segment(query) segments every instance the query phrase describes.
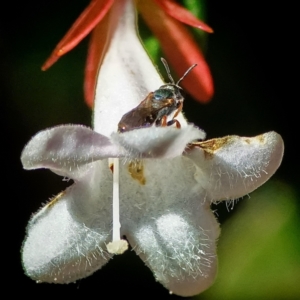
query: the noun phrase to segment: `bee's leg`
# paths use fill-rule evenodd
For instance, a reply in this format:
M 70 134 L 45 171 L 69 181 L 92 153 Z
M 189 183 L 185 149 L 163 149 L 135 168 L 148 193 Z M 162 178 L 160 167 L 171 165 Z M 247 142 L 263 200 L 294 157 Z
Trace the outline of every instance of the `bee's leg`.
M 167 122 L 167 116 L 165 116 L 167 115 L 163 116 L 160 122 L 160 126 L 163 127 L 170 126 L 174 124 L 174 123 L 176 124 L 176 128 L 180 129 L 181 127 L 181 125 L 179 121 L 175 119 L 173 119 Z
M 167 121 L 167 126 L 170 126 L 174 124 L 174 123 L 176 124 L 176 128 L 180 129 L 181 127 L 181 125 L 179 121 L 175 119 L 181 111 L 183 106 L 183 102 L 181 102 L 173 117 L 173 119 L 168 122 Z
M 175 113 L 173 117 L 174 120 L 182 110 L 183 106 L 183 102 L 182 101 L 177 109 L 177 111 Z
M 181 102 L 172 119 L 172 121 L 171 119 L 168 123 L 167 121 L 167 126 L 170 126 L 174 124 L 174 123 L 176 124 L 176 128 L 180 129 L 181 127 L 181 125 L 179 121 L 175 119 L 181 111 L 183 106 L 183 103 Z
M 180 122 L 176 119 L 173 119 L 167 122 L 167 126 L 170 126 L 174 124 L 175 122 L 176 128 L 180 129 L 181 127 L 181 126 Z
M 168 123 L 170 122 L 167 122 L 167 115 L 165 115 L 161 118 L 160 125 L 160 126 L 164 127 L 169 126 Z

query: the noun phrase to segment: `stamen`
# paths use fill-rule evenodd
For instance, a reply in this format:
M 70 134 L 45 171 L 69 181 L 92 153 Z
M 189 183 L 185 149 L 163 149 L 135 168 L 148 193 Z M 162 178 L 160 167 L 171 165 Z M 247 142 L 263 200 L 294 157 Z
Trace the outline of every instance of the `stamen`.
M 113 164 L 113 213 L 113 241 L 121 240 L 120 239 L 120 227 L 121 227 L 119 215 L 119 159 L 115 157 Z
M 107 244 L 107 249 L 109 253 L 116 254 L 121 254 L 127 250 L 128 248 L 128 244 L 126 240 L 121 240 L 120 231 L 121 226 L 120 221 L 119 200 L 119 159 L 114 157 L 113 162 L 113 232 L 112 237 L 113 235 L 112 242 L 111 242 Z

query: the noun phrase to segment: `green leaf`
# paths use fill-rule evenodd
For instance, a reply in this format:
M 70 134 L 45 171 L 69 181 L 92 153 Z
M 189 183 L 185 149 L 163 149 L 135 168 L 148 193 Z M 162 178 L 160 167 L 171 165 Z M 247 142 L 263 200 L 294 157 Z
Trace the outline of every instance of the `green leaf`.
M 219 242 L 218 252 L 219 256 L 219 273 L 215 284 L 196 299 L 300 299 L 299 281 L 300 277 L 300 257 L 299 220 L 297 210 L 295 193 L 289 186 L 281 182 L 273 181 L 265 185 L 250 195 L 250 199 L 244 198 L 235 215 L 222 226 L 222 232 Z

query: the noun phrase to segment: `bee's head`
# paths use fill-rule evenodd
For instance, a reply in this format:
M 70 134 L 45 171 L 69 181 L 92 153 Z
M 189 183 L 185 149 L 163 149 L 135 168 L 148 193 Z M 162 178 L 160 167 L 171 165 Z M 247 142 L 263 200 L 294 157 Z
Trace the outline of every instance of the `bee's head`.
M 168 99 L 173 99 L 177 101 L 175 102 L 182 101 L 183 101 L 185 94 L 184 96 L 184 92 L 182 88 L 175 84 L 166 84 L 164 85 L 163 85 L 153 93 L 153 95 L 154 99 L 158 101 Z

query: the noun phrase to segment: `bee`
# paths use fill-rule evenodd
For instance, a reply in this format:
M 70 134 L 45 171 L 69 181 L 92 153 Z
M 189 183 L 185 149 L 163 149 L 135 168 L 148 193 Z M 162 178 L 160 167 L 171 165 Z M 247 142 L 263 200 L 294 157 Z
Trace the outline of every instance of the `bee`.
M 140 128 L 149 127 L 153 125 L 160 126 L 169 126 L 175 123 L 177 128 L 181 127 L 179 121 L 175 119 L 182 110 L 184 98 L 183 95 L 183 91 L 179 84 L 193 68 L 197 66 L 197 64 L 193 64 L 175 84 L 175 82 L 171 75 L 169 67 L 165 59 L 161 57 L 161 60 L 164 65 L 171 82 L 162 86 L 153 92 L 150 92 L 144 100 L 136 107 L 123 115 L 118 125 L 118 132 L 124 132 Z M 171 120 L 167 122 L 167 119 L 173 112 L 174 114 Z

